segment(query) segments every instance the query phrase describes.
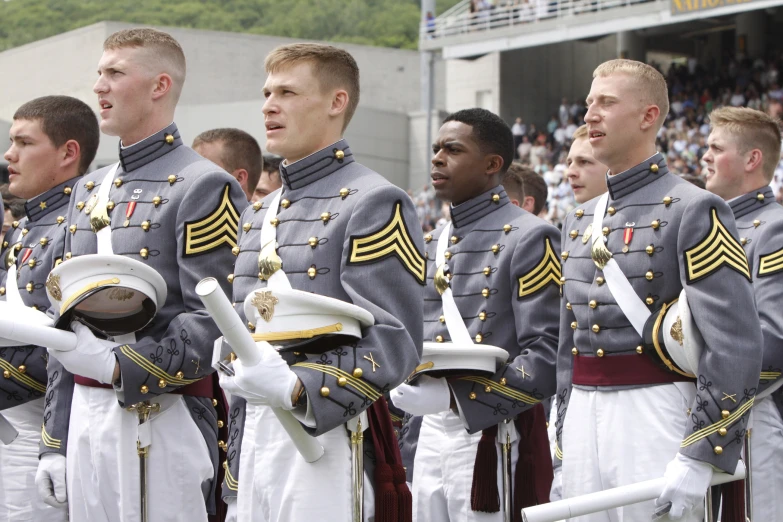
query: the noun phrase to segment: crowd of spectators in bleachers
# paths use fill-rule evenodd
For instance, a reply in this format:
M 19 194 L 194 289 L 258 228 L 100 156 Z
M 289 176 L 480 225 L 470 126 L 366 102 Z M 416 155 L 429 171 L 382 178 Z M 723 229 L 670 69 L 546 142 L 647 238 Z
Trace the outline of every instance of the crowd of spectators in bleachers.
M 748 107 L 764 111 L 776 117 L 783 115 L 783 54 L 777 54 L 765 60 L 759 59 L 726 60 L 724 65 L 702 65 L 692 61 L 671 64 L 667 72 L 671 107 L 666 121 L 659 134 L 658 148 L 665 156 L 672 171 L 704 180 L 701 159 L 707 149 L 707 138 L 710 132 L 709 113 L 715 108 L 727 105 Z M 565 160 L 575 131 L 583 121 L 585 110 L 583 100 L 568 100 L 564 98 L 546 123 L 540 127 L 519 117 L 512 125 L 518 161 L 529 165 L 544 178 L 549 188 L 547 206 L 547 219 L 558 226 L 575 204 L 566 176 Z M 444 216 L 444 207 L 435 199 L 432 187 L 425 187 L 412 195 L 425 230 L 433 229 Z M 783 162 L 780 162 L 771 185 L 778 201 L 783 203 Z

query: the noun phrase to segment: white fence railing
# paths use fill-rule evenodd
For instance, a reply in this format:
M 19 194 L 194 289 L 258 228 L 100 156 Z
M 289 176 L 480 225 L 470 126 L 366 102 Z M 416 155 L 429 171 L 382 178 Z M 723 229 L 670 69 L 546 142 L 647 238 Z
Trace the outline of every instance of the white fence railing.
M 663 3 L 667 0 L 508 0 L 500 5 L 474 11 L 470 10 L 471 0 L 459 3 L 447 12 L 433 20 L 423 22 L 420 27 L 420 38 L 430 40 L 440 38 L 494 30 L 496 29 L 535 23 L 548 20 L 569 18 L 589 13 L 595 13 L 629 7 L 633 5 L 652 2 Z

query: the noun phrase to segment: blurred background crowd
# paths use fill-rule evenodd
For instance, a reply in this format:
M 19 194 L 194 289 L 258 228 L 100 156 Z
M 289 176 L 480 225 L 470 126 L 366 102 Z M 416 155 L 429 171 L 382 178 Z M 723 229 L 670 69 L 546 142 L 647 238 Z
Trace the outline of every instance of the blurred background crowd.
M 664 71 L 660 64 L 652 64 L 666 74 L 671 105 L 668 117 L 658 136 L 658 148 L 666 157 L 671 171 L 703 180 L 704 170 L 701 159 L 707 149 L 707 138 L 710 132 L 709 113 L 720 106 L 742 106 L 764 111 L 779 118 L 783 113 L 783 93 L 781 71 L 783 64 L 783 55 L 776 55 L 763 59 L 727 60 L 723 67 L 691 61 L 670 64 Z M 522 115 L 511 123 L 516 147 L 516 161 L 527 165 L 544 178 L 548 188 L 546 219 L 559 227 L 565 216 L 576 204 L 568 181 L 566 159 L 574 133 L 584 121 L 585 109 L 584 100 L 570 100 L 563 98 L 561 104 L 554 108 L 548 122 L 527 122 Z M 425 231 L 429 231 L 448 218 L 448 208 L 437 201 L 431 186 L 426 186 L 417 191 L 410 191 Z M 771 185 L 778 201 L 783 203 L 783 162 L 780 162 Z

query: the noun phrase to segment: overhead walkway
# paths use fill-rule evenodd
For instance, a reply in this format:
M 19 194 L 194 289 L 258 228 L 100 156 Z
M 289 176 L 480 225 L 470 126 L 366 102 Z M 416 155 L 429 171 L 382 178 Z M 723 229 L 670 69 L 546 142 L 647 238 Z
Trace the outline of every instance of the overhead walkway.
M 471 0 L 464 0 L 432 21 L 421 23 L 419 48 L 424 51 L 442 51 L 443 58 L 469 58 L 497 51 L 505 51 L 566 41 L 593 38 L 622 31 L 631 31 L 783 5 L 783 0 L 500 0 L 497 7 L 476 12 L 470 12 Z

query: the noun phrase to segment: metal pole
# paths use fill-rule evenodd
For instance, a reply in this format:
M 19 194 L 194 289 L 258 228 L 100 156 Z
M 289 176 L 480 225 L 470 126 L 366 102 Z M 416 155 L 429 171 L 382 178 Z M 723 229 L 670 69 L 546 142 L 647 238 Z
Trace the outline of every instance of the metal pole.
M 430 150 L 432 142 L 432 113 L 434 106 L 434 52 L 431 51 L 421 52 L 420 84 L 421 82 L 420 101 L 420 105 L 426 116 L 426 141 L 424 145 L 424 155 L 423 172 L 425 181 L 429 178 Z M 424 33 L 425 37 L 431 36 L 427 30 L 427 13 L 435 14 L 435 0 L 421 0 L 421 19 L 425 29 Z
M 430 148 L 433 140 L 432 133 L 432 113 L 434 106 L 434 52 L 427 52 L 427 72 L 428 76 L 427 83 L 428 84 L 426 110 L 427 125 L 425 149 L 425 176 L 429 174 L 430 154 Z
M 139 474 L 140 480 L 140 494 L 141 516 L 141 522 L 148 522 L 148 481 L 147 460 L 149 453 L 149 445 L 142 447 L 141 441 L 137 440 L 137 453 L 139 457 L 140 470 Z M 160 411 L 160 404 L 152 404 L 148 401 L 144 401 L 128 407 L 128 411 L 136 412 L 138 416 L 140 426 L 148 422 L 150 413 Z
M 746 436 L 744 442 L 746 471 L 745 486 L 745 514 L 746 522 L 752 522 L 753 520 L 752 504 L 753 500 L 752 479 L 751 452 L 751 437 L 752 429 L 748 428 L 746 431 Z
M 363 522 L 363 480 L 364 476 L 363 455 L 363 432 L 361 420 L 358 420 L 356 429 L 351 432 L 351 446 L 353 474 L 353 522 Z
M 512 465 L 511 446 L 510 433 L 506 430 L 506 440 L 502 443 L 503 463 L 503 486 L 504 508 L 504 522 L 513 522 L 512 493 Z
M 705 498 L 705 522 L 715 522 L 713 514 L 713 500 L 712 487 L 708 487 Z

